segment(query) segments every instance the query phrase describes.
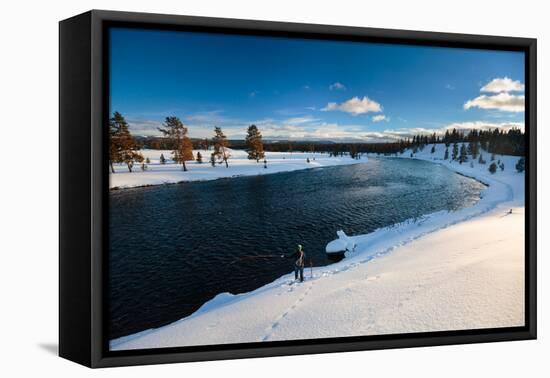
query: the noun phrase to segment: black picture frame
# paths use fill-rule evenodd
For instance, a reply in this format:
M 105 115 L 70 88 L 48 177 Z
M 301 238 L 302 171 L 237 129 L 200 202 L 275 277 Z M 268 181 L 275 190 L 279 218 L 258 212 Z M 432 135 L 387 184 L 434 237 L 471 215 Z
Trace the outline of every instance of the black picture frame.
M 183 16 L 93 10 L 59 22 L 59 125 L 60 129 L 59 144 L 59 213 L 59 356 L 90 367 L 101 367 L 242 358 L 442 345 L 532 339 L 536 338 L 536 115 L 536 39 L 396 30 Z M 106 255 L 108 251 L 107 237 L 108 171 L 106 123 L 108 119 L 108 58 L 106 29 L 113 26 L 136 27 L 150 29 L 187 30 L 223 33 L 391 43 L 480 49 L 525 51 L 526 146 L 527 150 L 525 246 L 525 327 L 348 337 L 344 338 L 170 348 L 114 352 L 109 350 L 105 333 L 107 325 L 105 280 L 107 273 Z

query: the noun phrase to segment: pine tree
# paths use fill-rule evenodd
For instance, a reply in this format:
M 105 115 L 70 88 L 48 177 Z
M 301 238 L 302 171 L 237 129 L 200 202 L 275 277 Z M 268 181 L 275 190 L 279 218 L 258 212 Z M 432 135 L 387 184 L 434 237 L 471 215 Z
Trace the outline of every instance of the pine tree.
M 462 163 L 467 161 L 468 159 L 467 154 L 467 150 L 464 143 L 461 146 L 459 159 L 459 163 L 462 164 Z
M 525 158 L 523 157 L 521 157 L 516 164 L 515 168 L 516 168 L 517 171 L 521 173 L 522 172 L 525 170 Z
M 161 153 L 159 161 L 160 161 L 160 163 L 164 165 L 166 162 L 166 160 L 163 154 Z
M 202 154 L 199 152 L 201 151 L 197 152 L 196 162 L 197 161 L 200 165 L 203 161 L 202 160 Z
M 248 159 L 252 160 L 256 160 L 256 162 L 260 162 L 258 161 L 265 156 L 263 147 L 262 136 L 256 125 L 250 125 L 247 130 L 247 135 L 245 140 L 247 147 L 246 151 L 248 152 Z
M 479 164 L 484 164 L 487 162 L 483 159 L 483 155 L 480 153 L 478 161 Z
M 110 160 L 111 172 L 114 173 L 113 163 L 124 163 L 127 165 L 129 172 L 132 172 L 132 168 L 135 162 L 143 162 L 143 157 L 139 152 L 139 146 L 129 131 L 129 126 L 124 117 L 118 112 L 114 112 L 113 116 L 109 121 L 110 147 Z
M 472 145 L 472 158 L 475 159 L 476 159 L 480 152 L 480 145 L 479 141 L 474 141 Z
M 444 160 L 448 160 L 449 156 L 449 152 L 448 147 L 446 147 L 444 155 Z
M 497 169 L 497 166 L 495 162 L 492 162 L 489 167 L 489 170 L 491 174 L 492 174 L 496 173 Z
M 453 145 L 452 156 L 452 160 L 457 160 L 458 156 L 458 144 L 455 142 Z
M 481 144 L 480 148 L 486 151 L 488 150 L 488 141 L 484 139 L 485 140 L 482 140 L 480 144 Z
M 181 163 L 184 171 L 188 171 L 185 162 L 190 160 L 194 160 L 193 151 L 192 153 L 193 148 L 191 140 L 188 136 L 188 128 L 176 117 L 166 117 L 163 129 L 162 127 L 157 129 L 166 137 L 173 147 L 172 153 L 174 162 L 176 163 Z
M 443 141 L 446 147 L 449 147 L 450 145 L 451 138 L 450 134 L 448 130 L 447 129 L 443 138 Z
M 228 161 L 230 154 L 228 148 L 228 142 L 226 137 L 220 127 L 215 127 L 214 131 L 215 135 L 213 139 L 214 147 L 214 155 L 219 159 L 225 162 L 227 169 L 228 167 Z
M 109 162 L 111 173 L 115 173 L 114 167 L 114 163 L 118 163 L 122 161 L 121 156 L 121 148 L 118 136 L 120 128 L 119 123 L 117 123 L 122 116 L 119 112 L 115 112 L 112 118 L 109 119 Z

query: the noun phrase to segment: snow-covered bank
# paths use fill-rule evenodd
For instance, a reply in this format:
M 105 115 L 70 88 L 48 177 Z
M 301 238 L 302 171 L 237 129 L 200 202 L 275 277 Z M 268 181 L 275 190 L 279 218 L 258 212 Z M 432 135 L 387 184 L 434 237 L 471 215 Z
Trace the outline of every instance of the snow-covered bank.
M 339 263 L 313 269 L 313 278 L 307 269 L 305 283 L 288 285 L 292 277 L 287 275 L 257 290 L 239 295 L 221 294 L 201 307 L 197 312 L 172 324 L 111 341 L 111 348 L 115 350 L 229 343 L 413 332 L 519 326 L 524 324 L 524 174 L 516 172 L 514 167 L 518 157 L 498 157 L 506 168 L 493 174 L 488 171 L 490 156 L 485 154 L 486 165 L 442 161 L 445 146 L 438 145 L 434 154 L 430 153 L 431 145 L 414 157 L 445 165 L 462 174 L 473 177 L 489 185 L 482 198 L 475 206 L 453 212 L 440 212 L 353 238 L 357 244 L 356 250 Z
M 200 152 L 202 156 L 203 162 L 190 161 L 186 163 L 188 171 L 183 171 L 181 165 L 172 163 L 171 159 L 171 151 L 163 150 L 142 150 L 143 157 L 150 160 L 145 171 L 140 168 L 141 164 L 135 164 L 133 172 L 129 173 L 125 164 L 115 164 L 115 174 L 110 174 L 110 188 L 124 188 L 175 183 L 185 181 L 200 181 L 241 176 L 248 176 L 259 175 L 338 165 L 353 164 L 367 161 L 366 156 L 360 160 L 354 160 L 348 156 L 340 157 L 331 157 L 327 154 L 294 152 L 290 153 L 266 152 L 267 168 L 264 167 L 263 160 L 258 163 L 248 159 L 246 151 L 242 150 L 232 150 L 228 168 L 223 164 L 217 164 L 214 168 L 209 162 L 211 151 L 193 151 L 194 157 Z M 160 164 L 161 153 L 169 161 L 165 164 Z

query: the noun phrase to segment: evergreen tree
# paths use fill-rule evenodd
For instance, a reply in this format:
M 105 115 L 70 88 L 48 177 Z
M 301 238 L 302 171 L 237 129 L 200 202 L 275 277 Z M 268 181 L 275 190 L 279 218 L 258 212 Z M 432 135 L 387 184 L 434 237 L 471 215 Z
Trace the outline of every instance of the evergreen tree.
M 194 160 L 193 151 L 192 153 L 193 148 L 191 140 L 188 136 L 188 128 L 176 117 L 166 117 L 163 128 L 157 128 L 171 144 L 173 149 L 172 151 L 173 159 L 176 164 L 181 163 L 184 171 L 188 171 L 185 162 L 190 160 Z
M 129 126 L 124 117 L 118 112 L 114 112 L 113 116 L 109 121 L 110 147 L 110 160 L 111 172 L 114 173 L 113 163 L 124 163 L 127 165 L 129 172 L 132 172 L 132 168 L 135 162 L 143 162 L 143 157 L 139 152 L 139 146 L 129 131 Z
M 150 159 L 148 156 L 145 160 L 146 165 L 147 164 L 150 164 Z
M 480 145 L 479 141 L 474 141 L 472 145 L 472 158 L 475 159 L 477 158 L 480 152 Z
M 522 172 L 525 170 L 525 158 L 523 157 L 521 157 L 516 164 L 515 168 L 516 168 L 517 171 L 521 173 Z
M 479 164 L 484 164 L 487 162 L 483 159 L 483 155 L 480 153 L 478 161 Z
M 487 151 L 488 149 L 488 141 L 484 139 L 480 142 L 480 145 L 481 149 Z
M 431 149 L 431 154 L 435 153 L 435 144 L 434 144 Z
M 455 142 L 453 145 L 452 154 L 452 160 L 457 160 L 458 156 L 458 143 Z
M 497 169 L 497 166 L 495 162 L 492 162 L 489 167 L 489 170 L 491 174 L 492 174 L 496 173 Z
M 450 134 L 448 130 L 447 129 L 443 138 L 443 141 L 446 147 L 449 147 L 450 145 Z
M 166 162 L 166 160 L 163 154 L 161 153 L 159 161 L 160 161 L 160 163 L 164 165 Z
M 199 152 L 201 151 L 197 152 L 196 162 L 197 161 L 200 165 L 203 161 L 202 158 L 202 154 Z
M 446 147 L 444 155 L 444 160 L 448 160 L 449 156 L 449 152 L 448 147 Z
M 228 159 L 230 156 L 228 149 L 228 142 L 226 137 L 220 127 L 215 127 L 214 131 L 215 135 L 212 140 L 214 145 L 214 155 L 220 160 L 225 162 L 227 169 L 228 167 Z
M 247 134 L 245 140 L 247 147 L 246 151 L 248 152 L 248 159 L 252 160 L 256 160 L 258 163 L 260 159 L 264 157 L 264 149 L 263 145 L 262 136 L 256 125 L 250 125 L 247 130 Z
M 464 143 L 461 146 L 460 150 L 459 163 L 462 164 L 462 163 L 467 161 L 468 159 L 467 154 L 467 150 Z

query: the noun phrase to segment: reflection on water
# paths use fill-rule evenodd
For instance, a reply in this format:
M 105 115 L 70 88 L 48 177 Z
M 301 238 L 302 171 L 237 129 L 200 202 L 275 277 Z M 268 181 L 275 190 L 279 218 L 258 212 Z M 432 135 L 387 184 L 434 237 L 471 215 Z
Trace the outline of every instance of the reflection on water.
M 402 159 L 371 159 L 365 164 L 331 167 L 277 174 L 114 191 L 110 193 L 110 339 L 161 326 L 191 314 L 205 302 L 221 292 L 239 293 L 253 290 L 291 271 L 293 262 L 278 257 L 293 250 L 298 242 L 304 246 L 309 262 L 316 266 L 331 264 L 324 251 L 326 244 L 336 238 L 336 231 L 341 228 L 349 235 L 361 234 L 414 217 L 444 209 L 455 209 L 472 205 L 478 200 L 483 186 L 474 180 L 456 174 L 442 166 L 416 160 Z

